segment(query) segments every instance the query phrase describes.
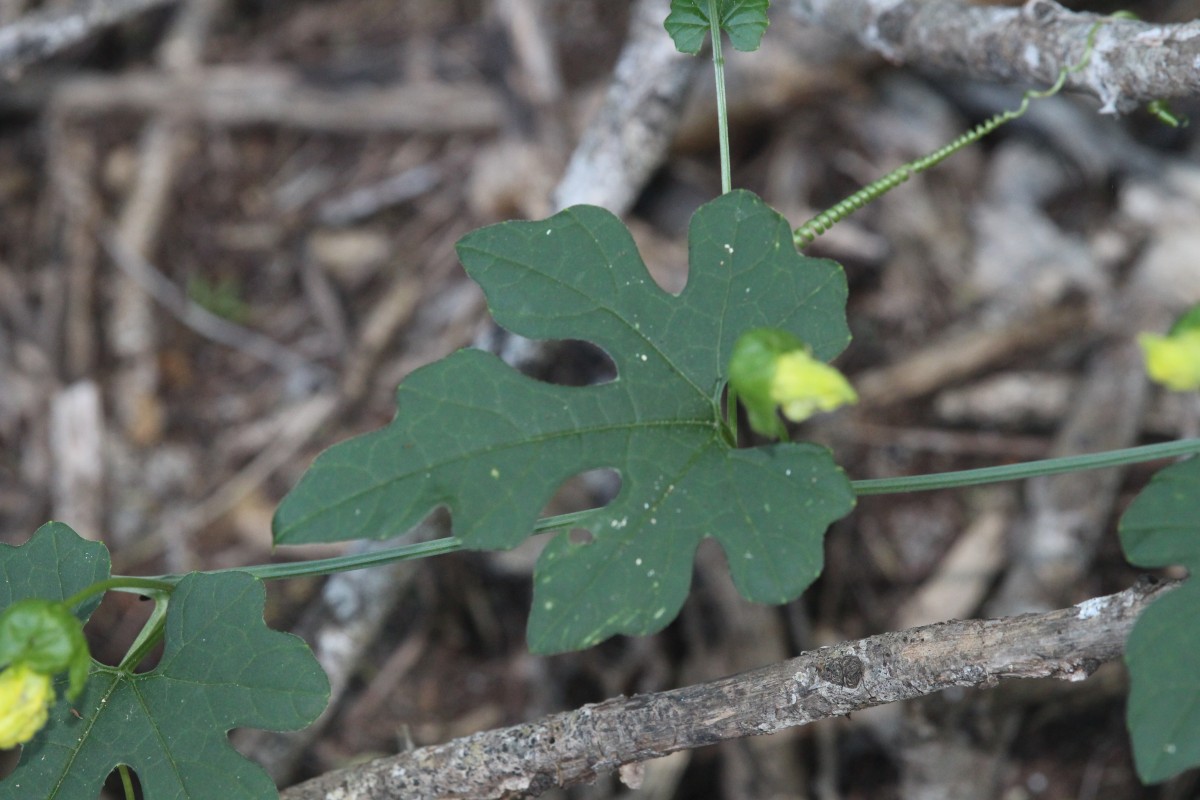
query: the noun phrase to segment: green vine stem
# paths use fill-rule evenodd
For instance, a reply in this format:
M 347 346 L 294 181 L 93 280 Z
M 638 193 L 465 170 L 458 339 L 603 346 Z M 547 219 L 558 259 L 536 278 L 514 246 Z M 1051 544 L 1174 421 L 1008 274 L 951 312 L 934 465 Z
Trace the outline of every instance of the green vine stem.
M 851 481 L 851 486 L 858 496 L 886 494 L 961 487 L 1015 480 L 1074 471 L 1105 468 L 1200 453 L 1200 438 L 1188 439 L 1090 454 L 1070 456 L 968 470 L 900 477 Z M 400 546 L 385 550 L 302 562 L 261 565 L 221 570 L 215 572 L 244 571 L 262 580 L 318 576 L 446 554 L 466 549 L 458 537 L 445 537 L 437 540 Z M 536 523 L 533 533 L 537 534 L 579 526 L 603 509 L 593 509 L 545 518 Z M 172 584 L 182 577 L 165 575 L 157 578 L 152 582 Z M 114 578 L 125 582 L 144 579 Z
M 262 580 L 320 576 L 376 566 L 402 561 L 420 559 L 455 552 L 466 548 L 458 537 L 444 537 L 436 540 L 400 546 L 386 550 L 300 562 L 249 566 L 221 569 L 212 572 L 246 572 Z M 537 520 L 532 533 L 537 534 L 580 526 L 602 509 L 589 509 Z M 183 576 L 163 575 L 155 578 L 159 581 L 175 583 Z
M 716 92 L 722 188 L 723 195 L 731 191 L 731 165 L 728 126 L 728 117 L 725 86 L 724 67 L 725 63 L 722 50 L 720 20 L 716 0 L 708 0 L 709 13 Z
M 1050 97 L 1058 93 L 1064 86 L 1068 76 L 1083 69 L 1091 59 L 1097 33 L 1108 20 L 1103 19 L 1096 22 L 1089 31 L 1084 52 L 1077 63 L 1062 68 L 1052 86 L 1044 90 L 1027 90 L 1017 108 L 997 114 L 933 153 L 903 165 L 847 197 L 830 208 L 818 214 L 793 231 L 793 240 L 797 248 L 804 247 L 847 216 L 907 181 L 914 175 L 929 169 L 965 147 L 978 141 L 1003 125 L 1024 115 L 1032 100 Z
M 117 768 L 120 776 L 125 800 L 136 800 L 136 797 L 130 771 L 127 765 L 123 764 L 119 764 Z
M 114 576 L 108 579 L 92 584 L 63 601 L 66 608 L 73 609 L 91 596 L 109 591 L 123 591 L 141 594 L 170 593 L 174 588 L 175 581 L 168 578 L 150 578 L 131 576 Z
M 1113 467 L 1165 458 L 1190 455 L 1200 452 L 1200 437 L 1163 443 L 1108 451 L 1099 453 L 1069 456 L 993 467 L 903 477 L 852 481 L 855 492 L 859 496 L 953 488 L 1007 481 L 1075 471 Z

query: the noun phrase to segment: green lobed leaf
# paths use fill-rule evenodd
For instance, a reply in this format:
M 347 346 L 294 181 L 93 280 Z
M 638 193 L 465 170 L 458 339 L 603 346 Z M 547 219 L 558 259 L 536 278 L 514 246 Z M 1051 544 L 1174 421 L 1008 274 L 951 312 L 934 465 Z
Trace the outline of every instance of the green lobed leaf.
M 48 725 L 22 749 L 21 759 L 13 774 L 0 783 L 0 800 L 74 800 L 97 797 L 107 776 L 121 763 L 135 770 L 148 800 L 263 800 L 278 796 L 273 782 L 261 768 L 239 755 L 228 743 L 227 731 L 237 726 L 280 730 L 300 728 L 315 719 L 328 699 L 328 681 L 305 644 L 297 637 L 268 629 L 262 619 L 265 593 L 262 583 L 245 572 L 186 575 L 172 594 L 166 620 L 164 656 L 155 670 L 134 675 L 93 661 L 85 691 L 72 702 L 61 698 L 50 710 Z M 107 553 L 101 545 L 85 542 L 63 525 L 44 526 L 25 547 L 0 549 L 0 571 L 10 576 L 32 568 L 35 577 L 7 594 L 6 603 L 32 596 L 61 598 L 108 576 Z M 56 683 L 60 699 L 65 681 Z
M 535 651 L 552 652 L 589 646 L 615 633 L 647 634 L 673 620 L 690 584 L 694 548 L 704 536 L 713 536 L 724 546 L 738 590 L 752 600 L 777 603 L 793 599 L 820 573 L 825 528 L 852 508 L 855 495 L 825 449 L 800 443 L 737 451 L 726 440 L 718 403 L 731 350 L 741 331 L 765 325 L 789 330 L 811 345 L 818 358 L 833 358 L 849 340 L 845 320 L 846 282 L 838 264 L 797 254 L 787 221 L 749 192 L 735 191 L 698 210 L 689 231 L 690 280 L 678 297 L 664 291 L 650 277 L 625 226 L 609 212 L 590 206 L 573 207 L 545 221 L 501 223 L 466 235 L 457 248 L 466 270 L 483 288 L 496 322 L 525 337 L 585 339 L 605 349 L 617 366 L 618 378 L 601 386 L 553 386 L 521 375 L 490 354 L 467 349 L 413 373 L 397 388 L 398 415 L 387 428 L 343 443 L 323 453 L 276 511 L 275 542 L 285 544 L 396 536 L 413 527 L 438 505 L 450 508 L 455 533 L 469 548 L 510 548 L 527 538 L 541 510 L 565 479 L 592 468 L 613 468 L 621 474 L 621 491 L 610 504 L 587 519 L 592 541 L 576 544 L 563 534 L 549 544 L 538 563 L 528 642 Z
M 721 30 L 725 31 L 735 49 L 745 52 L 757 50 L 769 24 L 767 12 L 770 0 L 717 0 L 717 13 Z M 671 9 L 664 26 L 680 52 L 696 55 L 700 51 L 710 31 L 709 0 L 672 0 Z
M 1126 713 L 1137 771 L 1145 783 L 1161 782 L 1187 769 L 1200 766 L 1200 629 L 1195 622 L 1200 613 L 1200 588 L 1194 578 L 1153 603 L 1137 620 L 1126 644 L 1125 658 L 1132 682 Z M 1141 567 L 1162 567 L 1181 563 L 1193 574 L 1200 570 L 1200 458 L 1192 458 L 1160 471 L 1129 507 L 1119 525 L 1120 538 L 1128 560 Z
M 61 602 L 93 584 L 109 577 L 111 566 L 108 550 L 102 543 L 85 540 L 62 522 L 50 522 L 41 526 L 23 546 L 0 545 L 0 611 L 19 601 L 30 597 Z M 86 622 L 102 599 L 98 594 L 83 601 L 74 611 L 81 622 Z

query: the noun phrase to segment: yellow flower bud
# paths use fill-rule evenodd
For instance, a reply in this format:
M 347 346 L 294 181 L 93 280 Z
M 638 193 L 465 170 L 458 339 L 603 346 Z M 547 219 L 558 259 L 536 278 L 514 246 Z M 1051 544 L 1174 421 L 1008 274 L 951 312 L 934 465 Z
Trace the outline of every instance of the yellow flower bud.
M 1151 379 L 1172 390 L 1187 391 L 1200 389 L 1200 329 L 1192 328 L 1173 332 L 1167 336 L 1145 333 L 1139 335 L 1138 340 L 1144 354 L 1147 372 Z
M 791 332 L 772 328 L 758 328 L 743 333 L 736 342 L 732 351 L 729 366 L 729 387 L 743 404 L 751 428 L 761 434 L 775 438 L 786 438 L 787 430 L 776 413 L 777 407 L 787 419 L 796 422 L 803 421 L 819 411 L 829 411 L 846 404 L 857 402 L 857 394 L 842 374 L 836 369 L 813 357 L 809 348 Z
M 17 664 L 0 671 L 0 749 L 7 749 L 29 741 L 46 723 L 48 716 L 48 708 L 55 698 L 50 676 L 35 671 L 24 664 Z
M 780 409 L 784 417 L 794 422 L 803 421 L 819 411 L 831 411 L 843 405 L 855 403 L 858 399 L 856 392 L 842 374 L 836 369 L 814 358 L 805 350 L 791 350 L 775 357 L 774 372 L 770 385 L 770 398 Z

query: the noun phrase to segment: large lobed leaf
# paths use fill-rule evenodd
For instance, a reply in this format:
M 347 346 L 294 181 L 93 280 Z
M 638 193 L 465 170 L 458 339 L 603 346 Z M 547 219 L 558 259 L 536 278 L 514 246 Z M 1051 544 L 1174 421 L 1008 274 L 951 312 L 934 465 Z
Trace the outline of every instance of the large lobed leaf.
M 136 675 L 94 662 L 85 690 L 73 703 L 61 698 L 51 710 L 47 726 L 23 748 L 19 765 L 0 785 L 0 800 L 78 800 L 97 797 L 106 778 L 119 763 L 132 767 L 149 800 L 264 800 L 278 796 L 275 785 L 262 769 L 232 750 L 226 734 L 233 727 L 296 729 L 311 723 L 323 709 L 329 695 L 328 681 L 305 644 L 295 636 L 269 630 L 263 622 L 264 590 L 261 582 L 246 573 L 192 574 L 182 579 L 171 596 L 166 621 L 164 654 L 156 669 Z M 84 541 L 62 523 L 49 523 L 22 547 L 0 546 L 0 573 L 7 579 L 0 591 L 1 606 L 30 597 L 61 599 L 109 575 L 108 553 L 103 545 Z M 85 621 L 94 603 L 79 617 Z
M 730 351 L 739 333 L 754 327 L 784 327 L 811 345 L 818 356 L 829 360 L 847 344 L 845 275 L 834 262 L 802 257 L 794 249 L 788 222 L 748 192 L 732 192 L 700 208 L 690 225 L 690 280 L 679 297 L 663 291 L 650 277 L 624 224 L 606 210 L 581 205 L 544 221 L 502 223 L 468 234 L 458 246 L 466 271 L 483 287 L 496 322 L 525 337 L 584 339 L 602 347 L 617 364 L 618 378 L 600 386 L 568 387 L 545 384 L 521 375 L 487 353 L 466 349 L 410 375 L 397 390 L 398 415 L 387 428 L 340 444 L 323 453 L 279 507 L 274 521 L 278 544 L 393 537 L 407 531 L 438 505 L 450 508 L 455 534 L 472 548 L 511 548 L 529 536 L 539 513 L 564 480 L 587 469 L 612 468 L 621 473 L 621 493 L 585 524 L 593 539 L 575 543 L 563 534 L 548 545 L 537 567 L 528 642 L 535 651 L 552 652 L 589 646 L 614 633 L 643 634 L 660 629 L 675 616 L 690 584 L 694 548 L 705 535 L 723 544 L 738 589 L 751 600 L 778 603 L 794 598 L 820 573 L 824 530 L 854 505 L 849 482 L 824 449 L 801 443 L 738 451 L 726 441 L 718 403 Z
M 1125 658 L 1132 680 L 1126 715 L 1139 776 L 1147 783 L 1159 782 L 1200 764 L 1200 625 L 1200 587 L 1194 578 L 1153 603 L 1138 619 L 1127 641 Z M 1162 567 L 1181 563 L 1194 575 L 1200 568 L 1200 458 L 1193 458 L 1160 471 L 1125 512 L 1120 524 L 1120 539 L 1129 562 L 1146 567 Z

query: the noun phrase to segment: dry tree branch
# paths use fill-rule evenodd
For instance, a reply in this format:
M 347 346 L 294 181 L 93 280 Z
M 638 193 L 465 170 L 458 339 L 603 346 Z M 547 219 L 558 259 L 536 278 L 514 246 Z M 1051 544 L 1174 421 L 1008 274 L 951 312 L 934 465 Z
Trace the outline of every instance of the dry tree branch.
M 91 74 L 33 75 L 0 93 L 0 109 L 34 113 L 51 103 L 58 113 L 75 116 L 128 111 L 168 114 L 180 121 L 229 126 L 268 125 L 344 133 L 385 131 L 435 134 L 492 131 L 501 124 L 503 110 L 494 92 L 477 84 L 420 82 L 382 86 L 359 84 L 331 88 L 304 81 L 292 70 L 278 66 L 197 66 L 186 76 L 134 70 L 117 76 Z
M 550 200 L 555 211 L 584 202 L 605 208 L 620 216 L 628 212 L 656 169 L 664 162 L 683 118 L 682 109 L 700 60 L 678 52 L 662 27 L 670 8 L 669 0 L 639 0 L 632 6 L 628 33 L 603 102 L 588 123 Z M 527 371 L 536 370 L 538 364 L 554 356 L 554 349 L 502 330 L 494 326 L 478 345 L 495 353 L 512 366 Z
M 577 146 L 554 194 L 552 205 L 557 209 L 583 203 L 598 205 L 620 215 L 628 211 L 656 168 L 664 161 L 681 120 L 683 103 L 699 60 L 678 52 L 661 26 L 670 8 L 666 0 L 642 0 L 633 7 L 628 40 L 619 58 L 603 104 Z
M 202 337 L 226 346 L 289 375 L 297 371 L 312 379 L 328 377 L 326 369 L 293 350 L 258 332 L 216 315 L 190 299 L 187 294 L 155 267 L 127 245 L 111 231 L 102 230 L 100 236 L 105 249 L 112 260 L 138 287 L 156 300 L 185 326 Z
M 1051 84 L 1064 66 L 1080 62 L 1090 32 L 1100 16 L 1069 11 L 1051 0 L 1029 0 L 1021 9 L 974 6 L 960 0 L 787 0 L 787 9 L 796 18 L 852 39 L 895 62 L 955 75 L 965 75 L 985 80 Z M 1084 69 L 1069 75 L 1066 86 L 1099 98 L 1104 113 L 1128 112 L 1140 104 L 1162 98 L 1200 96 L 1200 21 L 1161 25 L 1129 20 L 1108 20 L 1097 32 L 1094 50 Z
M 0 69 L 18 69 L 45 58 L 81 41 L 102 27 L 112 25 L 150 9 L 171 4 L 176 0 L 93 0 L 70 8 L 29 14 L 8 25 L 0 27 Z
M 1132 624 L 1149 603 L 1177 584 L 1146 582 L 1121 592 L 1051 612 L 990 620 L 953 621 L 889 633 L 809 652 L 793 659 L 707 683 L 659 693 L 615 699 L 508 728 L 485 732 L 323 775 L 282 792 L 282 800 L 383 800 L 393 798 L 412 800 L 508 798 L 536 795 L 554 787 L 583 783 L 625 765 L 729 739 L 769 733 L 879 705 L 931 694 L 951 687 L 990 687 L 1006 679 L 1052 677 L 1081 681 L 1102 663 L 1120 656 Z

